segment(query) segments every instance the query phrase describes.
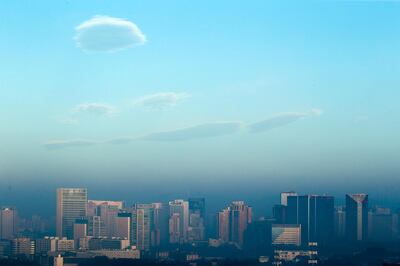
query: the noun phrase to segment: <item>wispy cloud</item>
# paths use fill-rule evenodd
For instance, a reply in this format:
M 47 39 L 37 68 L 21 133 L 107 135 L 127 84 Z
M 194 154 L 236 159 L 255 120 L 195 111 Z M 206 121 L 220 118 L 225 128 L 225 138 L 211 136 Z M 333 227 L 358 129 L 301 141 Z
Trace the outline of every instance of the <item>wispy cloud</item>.
M 101 142 L 90 140 L 56 140 L 52 141 L 49 141 L 43 144 L 48 149 L 58 149 L 76 147 L 83 147 L 92 146 L 98 144 L 102 143 Z
M 83 114 L 100 115 L 98 116 L 107 115 L 109 116 L 114 114 L 118 111 L 117 110 L 114 106 L 108 104 L 102 103 L 93 102 L 91 103 L 83 103 L 78 105 L 72 110 L 73 114 Z
M 318 109 L 313 109 L 308 112 L 293 112 L 281 113 L 273 116 L 264 120 L 250 124 L 246 125 L 250 131 L 250 132 L 257 133 L 262 132 L 273 129 L 275 128 L 284 126 L 297 121 L 297 120 L 312 116 L 317 116 L 322 114 L 322 110 Z
M 263 132 L 274 128 L 281 127 L 307 117 L 318 116 L 322 114 L 321 109 L 313 109 L 307 112 L 291 112 L 278 114 L 267 119 L 254 123 L 245 125 L 247 124 L 239 121 L 223 122 L 210 122 L 184 128 L 167 131 L 159 131 L 140 136 L 135 136 L 119 137 L 101 141 L 88 139 L 84 140 L 54 140 L 44 143 L 44 146 L 49 149 L 55 149 L 75 147 L 83 147 L 104 144 L 118 145 L 123 144 L 127 144 L 136 141 L 147 141 L 170 142 L 185 141 L 208 138 L 217 137 L 236 133 L 243 129 L 247 129 L 251 132 Z
M 170 131 L 158 132 L 152 133 L 139 138 L 137 138 L 141 140 L 152 141 L 180 141 L 196 139 L 215 137 L 235 133 L 241 128 L 242 124 L 241 122 L 214 122 L 212 123 L 207 123 L 189 127 Z
M 168 92 L 159 92 L 161 93 L 157 93 L 143 96 L 133 101 L 133 105 L 137 107 L 143 107 L 151 109 L 161 109 L 167 107 L 175 106 L 178 102 L 182 101 L 190 97 L 190 95 L 186 93 Z
M 146 41 L 146 37 L 135 23 L 124 19 L 107 16 L 94 16 L 94 17 L 82 23 L 75 28 L 76 31 L 75 40 L 78 47 L 85 51 L 102 52 L 113 52 L 129 48 L 136 45 L 143 45 Z

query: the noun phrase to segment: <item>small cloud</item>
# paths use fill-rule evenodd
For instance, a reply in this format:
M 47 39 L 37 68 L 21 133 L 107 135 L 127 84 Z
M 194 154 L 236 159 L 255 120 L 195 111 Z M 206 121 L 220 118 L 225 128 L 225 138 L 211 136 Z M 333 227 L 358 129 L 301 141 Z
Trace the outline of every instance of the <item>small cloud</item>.
M 196 139 L 215 137 L 230 134 L 236 133 L 240 130 L 242 126 L 242 122 L 214 122 L 212 123 L 207 123 L 185 128 L 170 131 L 158 132 L 152 133 L 138 138 L 139 140 L 154 141 L 180 141 Z
M 287 125 L 291 123 L 295 122 L 300 119 L 313 116 L 318 116 L 322 114 L 322 110 L 318 109 L 313 109 L 308 112 L 294 112 L 282 113 L 261 121 L 247 125 L 247 126 L 251 132 L 256 133 L 262 132 Z
M 110 116 L 116 113 L 117 111 L 115 107 L 111 105 L 103 103 L 99 103 L 93 102 L 91 103 L 83 103 L 78 105 L 72 110 L 74 114 L 89 114 L 101 116 L 105 115 Z
M 98 144 L 102 143 L 101 142 L 90 140 L 55 140 L 53 141 L 49 141 L 45 143 L 44 144 L 45 147 L 50 150 L 54 149 L 58 149 L 76 147 L 83 147 L 92 146 Z
M 86 21 L 85 21 L 75 28 L 76 31 L 75 40 L 78 47 L 85 51 L 102 52 L 113 52 L 129 48 L 138 45 L 143 45 L 146 41 L 146 37 L 135 23 L 124 19 L 107 16 L 96 16 Z
M 161 109 L 167 107 L 175 106 L 178 102 L 182 101 L 190 97 L 190 95 L 186 93 L 166 92 L 162 92 L 158 93 L 144 96 L 134 100 L 133 105 L 137 107 L 143 107 L 151 109 Z

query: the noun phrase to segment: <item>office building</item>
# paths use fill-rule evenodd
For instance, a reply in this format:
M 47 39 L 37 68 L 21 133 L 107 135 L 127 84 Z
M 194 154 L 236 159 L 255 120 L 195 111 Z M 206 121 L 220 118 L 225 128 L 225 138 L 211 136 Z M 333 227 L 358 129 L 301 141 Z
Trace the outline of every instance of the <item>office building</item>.
M 187 237 L 189 225 L 189 205 L 188 201 L 182 200 L 175 200 L 169 202 L 169 209 L 170 213 L 169 224 L 169 232 L 170 238 L 169 236 L 170 243 L 183 243 L 187 242 L 188 238 Z
M 79 239 L 87 237 L 88 229 L 88 220 L 84 218 L 80 218 L 75 221 L 73 229 L 73 239 L 75 242 L 76 248 L 79 248 Z
M 258 256 L 268 254 L 271 249 L 272 235 L 271 237 L 272 227 L 276 220 L 272 219 L 261 218 L 249 224 L 245 232 L 244 243 L 244 247 L 248 253 L 250 251 L 252 255 Z
M 46 254 L 49 252 L 53 252 L 57 251 L 57 244 L 58 238 L 54 237 L 44 237 L 46 238 L 36 239 L 35 242 L 35 253 L 38 254 Z
M 18 256 L 22 255 L 28 257 L 30 257 L 34 255 L 35 247 L 35 242 L 29 238 L 16 238 L 12 240 L 12 254 Z
M 57 236 L 61 238 L 66 237 L 69 239 L 73 239 L 73 226 L 75 221 L 79 218 L 86 217 L 87 213 L 87 189 L 83 188 L 58 188 L 57 191 L 57 203 L 56 226 Z
M 308 195 L 302 196 L 287 196 L 286 219 L 287 224 L 301 225 L 301 234 L 302 244 L 307 247 L 309 242 L 317 242 L 321 245 L 326 244 L 333 239 L 334 233 L 334 197 L 330 196 Z
M 155 247 L 162 245 L 165 245 L 169 243 L 169 206 L 164 206 L 164 204 L 160 203 L 153 203 L 153 220 L 154 224 L 153 229 L 151 240 L 152 242 L 152 246 Z
M 63 238 L 57 240 L 57 251 L 59 252 L 63 252 L 74 251 L 75 249 L 75 241 L 71 239 Z
M 346 216 L 344 207 L 338 207 L 336 208 L 335 209 L 335 217 L 334 221 L 335 225 L 335 233 L 336 237 L 341 238 L 343 238 L 345 235 L 345 214 Z
M 128 239 L 130 242 L 131 236 L 131 224 L 132 214 L 128 212 L 119 212 L 115 220 L 115 229 L 114 236 L 118 238 L 124 239 Z
M 273 212 L 273 217 L 275 220 L 277 224 L 282 224 L 286 223 L 286 207 L 288 206 L 280 204 L 275 204 L 277 205 L 274 205 L 272 210 Z M 287 198 L 286 201 L 287 203 Z
M 285 224 L 273 224 L 272 227 L 272 231 L 271 235 L 273 245 L 292 246 L 300 246 L 302 242 L 301 239 L 301 225 Z
M 243 244 L 244 238 L 244 233 L 248 226 L 251 222 L 252 216 L 252 208 L 248 206 L 242 201 L 233 201 L 231 205 L 226 208 L 218 213 L 218 236 L 221 241 L 226 242 L 232 242 L 240 246 L 244 245 Z
M 8 207 L 4 207 L 0 209 L 0 239 L 4 239 L 11 240 L 16 236 L 17 230 L 17 211 L 13 208 Z
M 205 238 L 205 199 L 203 198 L 189 198 L 189 222 L 188 237 L 188 241 L 193 242 L 199 241 L 203 241 Z
M 132 213 L 132 245 L 136 246 L 137 249 L 142 250 L 149 250 L 151 246 L 154 227 L 154 204 L 135 204 Z
M 368 194 L 347 194 L 346 197 L 346 236 L 349 241 L 362 241 L 367 239 L 368 235 Z
M 118 214 L 124 207 L 124 203 L 121 201 L 114 201 L 92 200 L 88 200 L 88 217 L 100 217 L 98 218 L 93 218 L 93 221 L 97 223 L 93 225 L 97 227 L 93 228 L 93 236 L 98 237 L 107 237 L 111 238 L 116 236 L 115 231 L 115 226 L 116 218 Z

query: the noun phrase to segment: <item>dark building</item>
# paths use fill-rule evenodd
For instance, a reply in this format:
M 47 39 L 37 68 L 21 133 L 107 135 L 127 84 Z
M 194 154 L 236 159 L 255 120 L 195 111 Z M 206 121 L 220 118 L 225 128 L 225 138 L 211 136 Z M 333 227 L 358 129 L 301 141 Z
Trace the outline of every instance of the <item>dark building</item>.
M 268 254 L 271 250 L 271 237 L 272 225 L 276 221 L 273 219 L 261 219 L 252 222 L 248 227 L 245 233 L 244 242 L 244 249 L 250 254 L 259 256 Z
M 302 245 L 307 246 L 309 242 L 318 242 L 319 245 L 323 245 L 331 241 L 334 235 L 334 197 L 330 196 L 306 195 L 301 196 L 288 196 L 287 201 L 286 214 L 285 218 L 287 224 L 301 224 L 301 233 Z
M 359 241 L 366 240 L 368 236 L 368 194 L 347 194 L 346 197 L 346 238 L 350 241 Z
M 286 222 L 286 208 L 287 206 L 281 204 L 277 204 L 273 206 L 273 218 L 275 219 L 275 223 L 278 224 L 285 224 Z

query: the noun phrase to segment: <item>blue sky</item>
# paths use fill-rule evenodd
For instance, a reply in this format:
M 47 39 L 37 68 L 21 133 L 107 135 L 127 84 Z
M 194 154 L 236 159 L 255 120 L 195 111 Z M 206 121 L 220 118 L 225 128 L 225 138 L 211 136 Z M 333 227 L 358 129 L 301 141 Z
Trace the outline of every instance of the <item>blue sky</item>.
M 204 181 L 251 180 L 265 184 L 272 181 L 301 183 L 305 180 L 329 185 L 335 181 L 362 180 L 370 184 L 397 181 L 400 170 L 400 107 L 399 103 L 400 65 L 400 2 L 392 1 L 120 1 L 5 1 L 0 2 L 0 124 L 0 179 L 10 184 L 22 180 L 52 180 L 78 182 L 84 180 L 129 180 L 142 183 L 160 180 Z

